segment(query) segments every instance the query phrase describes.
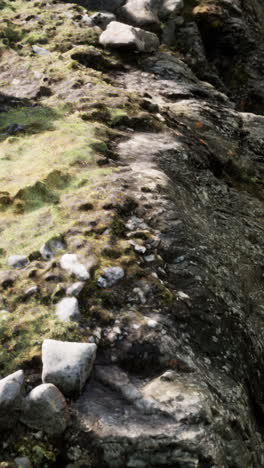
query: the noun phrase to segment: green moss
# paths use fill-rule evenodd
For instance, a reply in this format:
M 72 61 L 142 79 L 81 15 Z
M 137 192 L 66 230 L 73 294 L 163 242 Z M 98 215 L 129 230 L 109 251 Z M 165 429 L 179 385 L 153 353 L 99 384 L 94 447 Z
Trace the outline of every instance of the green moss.
M 32 45 L 37 43 L 42 44 L 46 43 L 48 40 L 47 36 L 45 32 L 37 31 L 33 31 L 23 37 L 23 41 L 24 43 Z

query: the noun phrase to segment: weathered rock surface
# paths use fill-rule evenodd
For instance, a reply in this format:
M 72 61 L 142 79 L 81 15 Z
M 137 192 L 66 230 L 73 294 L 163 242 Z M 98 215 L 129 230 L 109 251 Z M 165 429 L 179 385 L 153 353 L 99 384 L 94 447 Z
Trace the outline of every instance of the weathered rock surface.
M 23 396 L 24 386 L 24 374 L 22 370 L 20 370 L 0 380 L 0 431 L 5 431 L 7 427 L 8 429 L 15 425 L 20 413 L 22 400 Z
M 43 353 L 43 378 L 58 385 L 65 394 L 80 396 L 73 404 L 73 424 L 65 434 L 62 445 L 51 450 L 46 438 L 37 441 L 43 450 L 41 462 L 32 458 L 36 446 L 35 434 L 29 456 L 35 466 L 59 465 L 101 468 L 221 467 L 260 468 L 264 466 L 263 318 L 264 314 L 263 271 L 263 123 L 263 56 L 264 6 L 260 0 L 142 1 L 83 1 L 90 12 L 113 12 L 118 20 L 110 23 L 99 41 L 100 27 L 90 23 L 87 11 L 76 4 L 50 2 L 45 9 L 25 2 L 12 2 L 12 8 L 6 8 L 7 1 L 1 11 L 12 32 L 0 29 L 1 68 L 0 103 L 4 109 L 0 116 L 2 157 L 1 168 L 8 165 L 0 198 L 2 239 L 1 254 L 4 259 L 13 251 L 26 251 L 26 234 L 20 235 L 21 222 L 32 227 L 32 250 L 38 253 L 42 237 L 50 229 L 60 230 L 69 251 L 66 269 L 53 258 L 50 262 L 32 261 L 31 268 L 0 272 L 1 309 L 10 311 L 0 323 L 0 370 L 5 368 L 8 358 L 23 364 L 27 373 L 27 386 L 39 381 L 39 344 L 49 333 L 68 343 L 49 342 Z M 57 323 L 50 307 L 69 294 L 77 294 L 82 316 L 80 323 Z M 43 169 L 46 164 L 64 165 L 60 173 L 22 191 L 23 200 L 13 196 L 14 184 L 34 174 L 35 162 Z M 87 348 L 83 341 L 98 344 L 96 368 L 84 389 L 84 383 L 90 372 L 82 362 L 83 354 L 94 359 L 95 348 Z M 47 33 L 36 39 L 49 54 L 41 56 L 31 49 L 36 37 L 28 36 L 27 28 Z M 2 455 L 13 460 L 15 452 L 7 434 L 3 433 Z M 17 249 L 7 240 L 13 211 L 15 215 L 15 238 L 20 237 Z M 38 144 L 35 158 L 26 175 L 24 169 L 35 140 Z M 86 269 L 91 278 L 80 278 L 73 271 L 76 262 Z M 34 281 L 39 288 L 38 296 L 25 297 L 24 293 Z M 7 194 L 5 186 L 18 167 L 18 176 Z M 68 273 L 84 284 L 81 290 L 70 282 Z M 89 258 L 97 259 L 92 271 L 87 263 Z M 71 178 L 61 177 L 65 164 Z M 45 160 L 38 157 L 44 146 Z M 21 120 L 20 108 L 25 105 L 26 109 Z M 31 221 L 39 210 L 38 222 Z M 158 33 L 149 37 L 149 29 Z M 51 451 L 53 459 L 44 459 Z M 158 35 L 162 44 L 158 51 Z
M 44 383 L 52 383 L 58 387 L 64 395 L 80 394 L 91 372 L 96 353 L 97 348 L 95 344 L 55 341 L 57 340 L 44 340 L 42 347 L 42 356 L 43 366 L 42 379 Z
M 69 421 L 69 417 L 66 400 L 62 394 L 55 385 L 49 383 L 40 385 L 33 389 L 25 399 L 23 403 L 21 421 L 30 428 L 37 429 L 45 432 L 50 435 L 61 435 L 65 430 Z
M 159 48 L 159 40 L 156 34 L 129 25 L 114 21 L 112 21 L 107 27 L 105 31 L 101 34 L 100 39 L 100 44 L 106 47 L 115 48 L 125 48 L 129 50 L 135 50 L 141 52 L 151 52 Z

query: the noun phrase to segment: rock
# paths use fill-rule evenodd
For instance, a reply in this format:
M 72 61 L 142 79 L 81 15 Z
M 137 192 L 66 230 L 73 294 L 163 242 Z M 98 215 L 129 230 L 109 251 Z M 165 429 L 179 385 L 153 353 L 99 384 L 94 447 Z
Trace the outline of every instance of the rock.
M 100 12 L 96 13 L 89 18 L 92 24 L 93 24 L 100 27 L 100 28 L 104 30 L 111 21 L 115 21 L 116 20 L 116 16 L 112 13 L 108 12 Z
M 1 310 L 0 311 L 0 322 L 3 321 L 4 321 L 8 320 L 11 316 L 10 312 L 4 309 L 3 309 Z
M 152 52 L 158 49 L 159 45 L 159 40 L 155 33 L 148 32 L 143 30 L 129 25 L 114 21 L 112 21 L 107 27 L 105 31 L 101 35 L 99 40 L 100 44 L 106 47 L 115 48 L 123 48 L 130 49 L 141 52 Z
M 104 288 L 110 287 L 123 278 L 125 274 L 123 268 L 119 267 L 109 267 L 104 269 L 102 275 L 98 278 L 97 283 L 98 286 Z
M 76 254 L 65 254 L 61 257 L 60 264 L 61 268 L 67 271 L 72 275 L 79 279 L 79 280 L 84 281 L 90 279 L 90 275 L 86 268 L 83 264 L 79 262 L 78 257 Z
M 166 17 L 172 14 L 180 14 L 184 6 L 184 1 L 182 0 L 164 0 L 161 2 L 161 6 L 159 12 L 159 16 L 162 18 Z
M 80 313 L 77 299 L 74 297 L 66 297 L 68 298 L 63 298 L 56 306 L 56 315 L 58 319 L 65 322 L 74 321 L 78 321 L 80 318 Z
M 42 378 L 43 382 L 50 382 L 57 386 L 65 395 L 77 394 L 81 392 L 91 372 L 96 353 L 97 348 L 95 344 L 80 343 L 74 342 L 65 342 L 47 339 L 49 340 L 44 340 L 42 347 L 42 355 L 43 367 Z
M 24 294 L 25 297 L 29 297 L 35 295 L 39 292 L 39 286 L 37 285 L 35 285 L 31 287 L 26 290 Z
M 18 418 L 20 413 L 23 393 L 24 387 L 24 374 L 22 370 L 20 370 L 0 380 L 0 431 L 4 430 L 13 426 Z
M 4 289 L 6 289 L 12 286 L 15 282 L 17 278 L 17 274 L 15 272 L 7 270 L 3 270 L 1 271 L 0 272 L 0 286 Z
M 158 8 L 158 0 L 128 0 L 124 6 L 120 8 L 118 12 L 119 16 L 126 22 L 134 26 L 145 28 L 152 28 L 156 29 L 159 27 Z
M 101 11 L 114 12 L 125 3 L 125 0 L 87 0 L 86 2 L 86 6 L 88 10 L 96 11 L 97 10 Z
M 31 428 L 43 431 L 50 435 L 61 435 L 65 430 L 69 421 L 69 417 L 66 400 L 63 395 L 56 386 L 51 383 L 46 384 L 42 384 L 33 389 L 26 398 L 23 403 L 21 421 L 27 426 Z
M 43 259 L 48 260 L 55 256 L 58 251 L 64 250 L 65 246 L 64 242 L 60 239 L 56 238 L 52 239 L 51 239 L 44 244 L 40 249 L 40 253 Z
M 13 461 L 15 462 L 17 467 L 20 468 L 32 468 L 32 465 L 30 459 L 27 457 L 18 457 Z
M 77 297 L 79 295 L 83 288 L 85 283 L 83 282 L 78 282 L 74 283 L 70 286 L 67 288 L 66 293 L 69 296 L 75 296 Z
M 32 48 L 32 50 L 35 54 L 40 55 L 49 55 L 50 53 L 51 52 L 46 49 L 41 47 L 40 47 L 36 45 L 33 45 Z
M 23 268 L 27 265 L 29 261 L 27 257 L 23 255 L 13 255 L 9 256 L 7 261 L 8 265 L 14 268 L 19 268 L 17 269 Z

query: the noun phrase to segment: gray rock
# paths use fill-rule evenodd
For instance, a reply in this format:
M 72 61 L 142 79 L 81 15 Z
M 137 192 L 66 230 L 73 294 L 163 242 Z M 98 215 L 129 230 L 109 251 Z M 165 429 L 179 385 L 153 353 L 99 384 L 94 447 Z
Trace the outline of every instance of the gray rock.
M 86 4 L 88 10 L 103 11 L 114 12 L 125 3 L 125 0 L 87 0 Z
M 69 272 L 69 273 L 77 278 L 82 281 L 88 280 L 90 277 L 90 275 L 86 268 L 83 264 L 79 262 L 78 257 L 76 254 L 65 254 L 61 257 L 60 264 L 61 268 Z
M 69 296 L 78 296 L 82 290 L 84 286 L 84 282 L 76 282 L 67 288 L 66 293 Z
M 37 294 L 39 290 L 39 286 L 35 285 L 31 287 L 26 290 L 24 294 L 25 297 L 29 297 Z
M 21 421 L 27 426 L 31 428 L 41 430 L 51 435 L 58 435 L 64 432 L 69 421 L 69 417 L 66 400 L 63 395 L 56 386 L 50 383 L 42 384 L 33 389 L 23 402 Z
M 32 465 L 30 459 L 27 457 L 16 457 L 14 461 L 17 467 L 20 468 L 32 468 Z
M 56 238 L 52 239 L 51 239 L 44 244 L 40 249 L 40 253 L 43 258 L 43 259 L 48 260 L 55 256 L 58 251 L 64 250 L 65 246 L 64 242 L 60 239 Z
M 22 370 L 20 370 L 0 380 L 0 431 L 13 426 L 13 425 L 18 418 L 20 412 L 23 393 L 24 385 L 24 374 Z
M 81 392 L 91 372 L 96 353 L 97 346 L 94 344 L 71 342 L 65 342 L 47 339 L 49 340 L 44 340 L 42 347 L 42 355 L 43 367 L 42 378 L 43 382 L 50 382 L 57 386 L 65 395 L 71 395 Z
M 141 27 L 148 27 L 155 28 L 159 27 L 158 8 L 158 4 L 157 0 L 128 0 L 124 6 L 120 8 L 119 13 L 120 17 L 130 24 L 134 26 Z
M 32 48 L 32 50 L 35 54 L 40 55 L 49 55 L 50 53 L 50 51 L 44 48 L 40 47 L 36 45 L 33 45 Z
M 108 12 L 98 12 L 93 15 L 90 18 L 91 23 L 99 27 L 104 30 L 111 21 L 115 21 L 116 20 L 116 16 L 112 13 Z
M 98 278 L 97 283 L 98 286 L 104 288 L 110 287 L 123 278 L 125 274 L 123 269 L 120 267 L 108 267 L 103 270 L 103 274 Z
M 159 16 L 163 18 L 172 14 L 180 14 L 184 6 L 184 4 L 183 0 L 164 0 L 161 2 L 161 6 L 159 12 Z
M 101 35 L 99 40 L 100 44 L 106 47 L 115 48 L 125 48 L 135 50 L 141 52 L 151 52 L 157 50 L 159 46 L 159 40 L 156 34 L 146 31 L 142 29 L 118 22 L 112 21 L 107 27 L 105 31 Z
M 56 315 L 58 319 L 65 322 L 74 321 L 78 321 L 80 318 L 80 313 L 77 299 L 74 297 L 66 297 L 68 298 L 63 298 L 56 306 Z
M 29 261 L 27 257 L 23 255 L 12 255 L 10 256 L 9 256 L 7 261 L 8 265 L 14 268 L 21 268 L 25 267 L 28 263 Z

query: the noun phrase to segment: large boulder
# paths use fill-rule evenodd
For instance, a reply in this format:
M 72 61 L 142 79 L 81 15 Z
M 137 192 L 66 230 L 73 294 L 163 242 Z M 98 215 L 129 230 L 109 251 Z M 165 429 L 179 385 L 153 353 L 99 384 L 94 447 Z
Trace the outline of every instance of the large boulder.
M 51 435 L 58 435 L 64 432 L 67 426 L 69 419 L 69 415 L 65 398 L 56 386 L 50 383 L 40 385 L 33 389 L 26 398 L 23 403 L 22 410 L 21 421 L 27 426 L 34 429 L 41 430 Z
M 71 395 L 81 392 L 91 372 L 93 364 L 95 359 L 97 346 L 94 344 L 71 342 L 65 342 L 47 339 L 43 341 L 42 350 L 42 356 L 43 366 L 42 379 L 43 383 L 52 383 L 58 387 L 65 395 Z
M 107 27 L 105 31 L 101 35 L 99 40 L 101 45 L 112 48 L 124 48 L 137 51 L 144 52 L 152 52 L 158 49 L 159 45 L 159 40 L 156 34 L 125 24 L 116 21 L 112 21 Z
M 61 300 L 56 306 L 56 315 L 58 319 L 65 322 L 74 321 L 78 321 L 80 318 L 80 313 L 77 299 L 74 297 L 66 297 Z
M 125 21 L 135 26 L 139 27 L 155 29 L 159 28 L 158 8 L 158 4 L 157 0 L 128 0 L 124 6 L 120 8 L 119 12 L 119 16 Z
M 18 371 L 0 380 L 0 431 L 13 426 L 18 417 L 20 412 L 23 394 L 24 386 L 24 374 L 22 370 L 18 370 Z

